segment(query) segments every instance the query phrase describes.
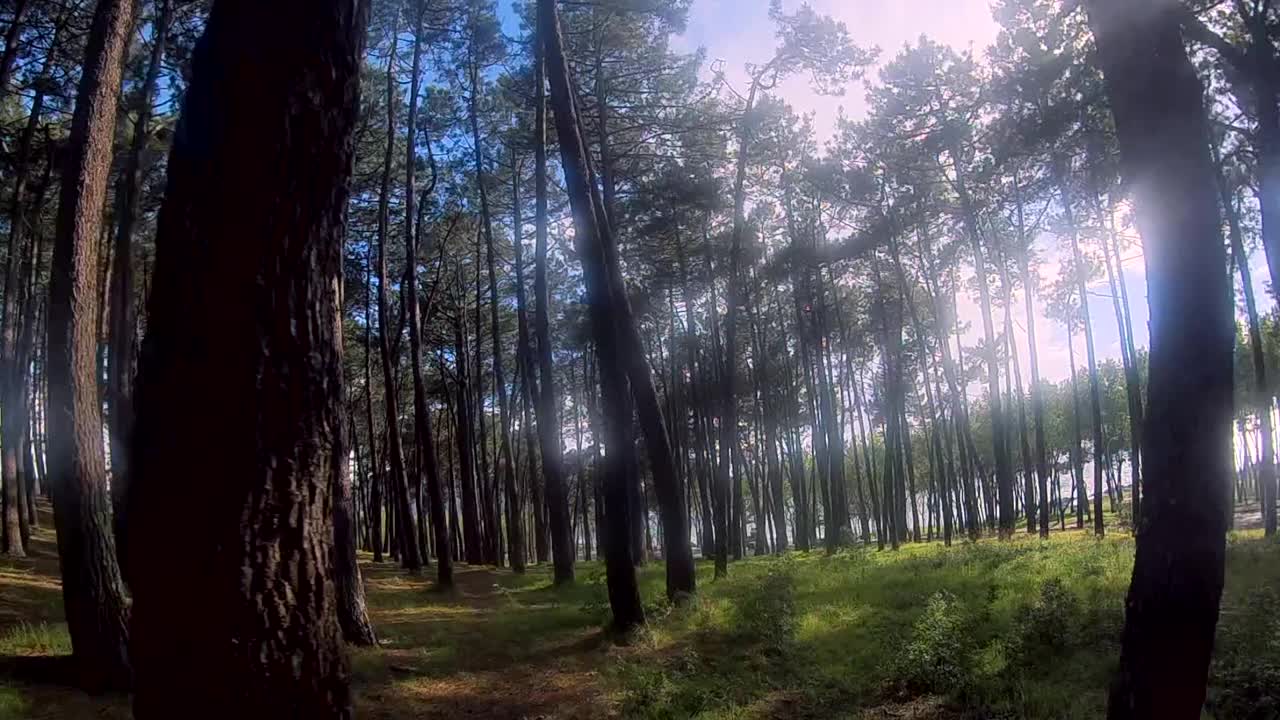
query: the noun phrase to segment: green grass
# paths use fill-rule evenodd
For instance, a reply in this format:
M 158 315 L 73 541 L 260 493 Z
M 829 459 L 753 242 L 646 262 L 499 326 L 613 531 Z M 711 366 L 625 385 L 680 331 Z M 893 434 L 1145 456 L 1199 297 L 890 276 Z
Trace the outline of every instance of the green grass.
M 71 642 L 65 623 L 48 624 L 44 623 L 32 624 L 21 622 L 0 632 L 0 656 L 39 656 L 71 654 Z
M 624 642 L 607 632 L 609 613 L 603 568 L 599 563 L 578 563 L 576 584 L 553 588 L 548 567 L 533 566 L 521 577 L 504 570 L 458 566 L 455 592 L 436 591 L 431 570 L 409 577 L 392 563 L 362 565 L 379 645 L 351 651 L 357 715 L 382 719 L 476 717 L 509 718 L 549 716 L 562 720 L 597 718 L 612 712 L 629 719 L 818 718 L 948 720 L 955 718 L 1101 719 L 1117 656 L 1124 597 L 1132 565 L 1133 541 L 1128 534 L 1112 531 L 1101 541 L 1087 531 L 1055 531 L 1047 541 L 1020 533 L 1008 541 L 906 544 L 897 552 L 856 549 L 746 559 L 730 564 L 729 577 L 713 581 L 711 563 L 698 563 L 699 593 L 679 608 L 666 603 L 662 564 L 650 563 L 638 573 L 649 624 Z M 1280 545 L 1253 531 L 1230 534 L 1225 593 L 1207 717 L 1222 720 L 1280 718 Z M 42 530 L 41 552 L 33 560 L 0 564 L 0 658 L 65 655 L 69 650 L 51 545 Z M 92 698 L 69 688 L 29 684 L 0 674 L 0 718 L 128 718 L 127 697 Z
M 984 541 L 943 548 L 940 544 L 903 546 L 900 551 L 850 550 L 835 554 L 793 553 L 783 558 L 754 558 L 731 565 L 729 579 L 702 584 L 698 601 L 655 622 L 641 636 L 645 651 L 623 659 L 607 673 L 628 718 L 739 718 L 784 716 L 859 717 L 858 709 L 905 706 L 923 697 L 933 701 L 931 717 L 1100 718 L 1105 714 L 1106 690 L 1115 668 L 1125 595 L 1132 566 L 1133 544 L 1130 536 L 1114 533 L 1101 541 L 1085 533 L 1056 533 L 1048 541 L 1020 536 L 1008 542 Z M 1245 602 L 1263 587 L 1278 587 L 1280 547 L 1245 533 L 1231 539 L 1223 625 L 1276 616 L 1280 606 Z M 1240 680 L 1215 666 L 1215 682 L 1231 684 Z M 1280 679 L 1280 631 L 1271 649 Z M 1252 675 L 1253 684 L 1266 686 L 1272 678 Z M 648 569 L 645 580 L 657 577 L 657 569 Z M 794 628 L 779 637 L 776 626 Z M 1262 696 L 1276 688 L 1261 687 Z

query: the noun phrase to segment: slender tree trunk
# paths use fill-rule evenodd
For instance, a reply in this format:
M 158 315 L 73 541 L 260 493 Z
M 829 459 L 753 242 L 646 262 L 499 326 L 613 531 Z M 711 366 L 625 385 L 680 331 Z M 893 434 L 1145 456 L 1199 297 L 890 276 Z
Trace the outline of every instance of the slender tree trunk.
M 554 0 L 539 0 L 537 9 L 566 184 L 575 223 L 575 238 L 583 264 L 592 327 L 599 364 L 609 447 L 604 481 L 608 520 L 608 537 L 605 550 L 607 585 L 616 630 L 625 632 L 645 622 L 631 555 L 626 462 L 634 462 L 630 435 L 632 410 L 628 401 L 627 378 L 618 351 L 610 273 L 606 267 L 604 218 L 600 217 L 592 197 L 584 144 L 573 98 Z
M 394 72 L 398 31 L 398 25 L 392 31 L 387 73 L 387 142 L 379 199 L 377 297 L 380 352 L 385 392 L 384 399 L 387 445 L 386 454 L 390 471 L 389 495 L 395 509 L 396 534 L 399 539 L 398 553 L 405 568 L 415 573 L 421 566 L 416 540 L 416 522 L 408 489 L 408 481 L 399 427 L 399 393 L 395 370 L 398 365 L 398 351 L 393 357 L 390 314 L 387 296 L 387 241 L 389 237 L 389 202 L 395 132 L 394 112 L 395 86 Z
M 65 158 L 50 280 L 48 322 L 48 420 L 50 472 L 49 485 L 53 502 L 66 617 L 81 686 L 91 690 L 128 687 L 130 679 L 126 624 L 128 609 L 111 527 L 99 392 L 94 373 L 98 339 L 95 325 L 100 294 L 96 286 L 102 241 L 101 224 L 111 157 L 121 74 L 133 15 L 133 0 L 100 0 L 93 15 Z
M 468 564 L 477 565 L 483 563 L 484 553 L 476 494 L 473 424 L 471 416 L 471 404 L 468 375 L 469 361 L 461 320 L 465 307 L 459 302 L 459 316 L 453 323 L 456 367 L 457 419 L 456 441 L 460 462 L 460 477 L 465 558 Z M 459 285 L 462 276 L 459 272 Z
M 1246 305 L 1251 356 L 1255 379 L 1255 406 L 1260 421 L 1261 451 L 1259 462 L 1259 478 L 1264 534 L 1270 536 L 1276 534 L 1276 481 L 1275 456 L 1273 447 L 1272 396 L 1267 375 L 1261 327 L 1248 259 L 1243 243 L 1238 209 L 1217 161 L 1215 148 L 1214 166 L 1217 186 L 1222 207 L 1227 220 L 1231 250 L 1239 269 Z
M 551 538 L 555 583 L 561 584 L 573 581 L 575 553 L 573 539 L 568 533 L 567 502 L 560 435 L 559 398 L 556 387 L 550 329 L 550 299 L 547 275 L 548 265 L 548 210 L 546 136 L 546 74 L 544 26 L 540 22 L 536 28 L 535 53 L 535 138 L 535 325 L 540 383 L 537 408 L 539 446 L 547 500 L 548 522 Z M 584 542 L 589 560 L 591 539 L 586 520 L 584 504 Z M 581 450 L 582 445 L 578 442 L 579 460 L 582 464 Z M 580 492 L 585 490 L 580 477 Z M 575 403 L 575 424 L 578 410 Z
M 1224 575 L 1227 486 L 1233 375 L 1234 322 L 1215 192 L 1202 85 L 1185 51 L 1175 6 L 1153 0 L 1117 4 L 1087 0 L 1086 5 L 1115 118 L 1125 172 L 1135 191 L 1135 209 L 1145 244 L 1151 315 L 1149 411 L 1142 439 L 1147 488 L 1137 531 L 1137 552 L 1127 601 L 1119 673 L 1110 691 L 1109 718 L 1199 718 L 1203 704 Z M 1168 632 L 1175 622 L 1181 631 Z
M 1104 433 L 1099 384 L 1090 309 L 1088 303 L 1084 259 L 1080 249 L 1072 205 L 1073 201 L 1069 188 L 1068 170 L 1064 162 L 1060 162 L 1055 172 L 1075 262 L 1076 279 L 1080 301 L 1080 308 L 1086 343 L 1086 352 L 1090 384 L 1090 401 L 1093 437 L 1093 518 L 1095 535 L 1101 536 L 1105 533 L 1102 513 L 1104 445 L 1103 437 Z
M 514 572 L 523 573 L 525 569 L 523 520 L 516 485 L 510 433 L 511 421 L 501 343 L 501 328 L 499 321 L 494 236 L 483 162 L 483 148 L 480 137 L 478 116 L 479 70 L 475 45 L 476 41 L 474 27 L 470 41 L 470 56 L 469 68 L 470 86 L 468 108 L 474 152 L 473 157 L 479 196 L 486 255 L 487 274 L 489 283 L 491 335 L 493 350 L 493 369 L 499 416 L 498 438 L 500 442 L 499 456 L 494 461 L 500 463 L 506 502 L 508 559 Z M 501 532 L 495 523 L 494 534 Z
M 998 362 L 988 277 L 982 246 L 983 242 L 978 220 L 956 159 L 955 169 L 958 179 L 956 185 L 964 211 L 967 231 L 970 241 L 978 283 L 985 341 L 990 355 L 986 358 L 990 413 L 996 470 L 996 484 L 999 514 L 999 532 L 1002 538 L 1010 536 L 1014 529 L 1013 504 L 1013 474 L 1005 427 L 1005 414 L 1000 396 Z M 953 159 L 959 155 L 953 150 Z
M 26 13 L 33 3 L 29 0 L 16 0 L 12 6 L 12 16 L 5 34 L 4 48 L 0 56 L 0 100 L 7 96 L 15 62 L 18 56 L 20 35 L 25 28 Z
M 116 241 L 110 276 L 110 328 L 108 369 L 109 433 L 111 452 L 111 490 L 117 536 L 125 522 L 124 500 L 128 482 L 127 451 L 132 422 L 132 384 L 136 368 L 137 322 L 134 295 L 133 236 L 140 205 L 142 155 L 150 138 L 150 122 L 153 99 L 165 53 L 171 13 L 171 0 L 157 0 L 152 26 L 152 45 L 142 86 L 139 90 L 132 139 L 117 189 Z
M 405 301 L 408 317 L 413 384 L 414 424 L 417 463 L 410 489 L 415 499 L 420 497 L 421 478 L 426 478 L 429 519 L 437 555 L 437 583 L 442 589 L 453 586 L 452 557 L 436 448 L 427 399 L 423 363 L 422 322 L 417 284 L 417 273 L 419 238 L 416 229 L 415 198 L 416 134 L 422 43 L 427 5 L 425 0 L 418 0 L 414 28 L 409 103 L 407 120 L 405 206 Z M 433 175 L 426 193 L 435 187 L 434 162 L 432 158 Z M 432 155 L 428 136 L 428 156 Z

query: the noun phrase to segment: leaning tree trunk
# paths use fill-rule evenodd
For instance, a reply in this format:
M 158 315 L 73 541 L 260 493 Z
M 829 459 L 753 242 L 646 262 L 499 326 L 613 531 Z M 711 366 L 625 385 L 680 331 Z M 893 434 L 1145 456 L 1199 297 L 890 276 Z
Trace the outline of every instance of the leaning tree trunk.
M 534 289 L 535 309 L 535 327 L 540 385 L 536 409 L 538 435 L 551 541 L 555 583 L 560 584 L 574 581 L 575 539 L 570 532 L 560 432 L 559 399 L 557 394 L 551 343 L 549 297 L 547 274 L 548 254 L 548 195 L 547 191 L 545 43 L 542 34 L 544 29 L 540 22 L 536 27 L 535 48 L 535 265 Z M 591 538 L 587 527 L 586 504 L 584 500 L 584 545 L 589 560 Z M 579 493 L 585 492 L 586 486 L 579 477 Z M 579 465 L 583 467 L 582 457 L 579 453 Z M 575 404 L 575 424 L 577 420 L 577 409 Z
M 576 230 L 575 239 L 582 259 L 599 370 L 608 444 L 604 481 L 607 521 L 607 540 L 605 546 L 607 587 L 616 630 L 627 631 L 645 622 L 645 614 L 641 603 L 629 540 L 630 525 L 628 474 L 625 463 L 634 462 L 631 435 L 632 409 L 628 400 L 627 377 L 619 353 L 609 272 L 606 267 L 602 227 L 604 220 L 597 211 L 590 188 L 585 148 L 575 108 L 554 0 L 539 0 L 537 9 L 565 178 Z
M 98 303 L 97 272 L 100 265 L 102 213 L 110 167 L 122 65 L 126 53 L 133 10 L 133 0 L 100 0 L 94 13 L 66 151 L 50 279 L 48 326 L 48 387 L 49 486 L 53 502 L 66 617 L 81 684 L 91 690 L 128 687 L 130 677 L 126 626 L 128 609 L 111 526 L 98 385 L 95 377 Z
M 1149 409 L 1142 444 L 1146 493 L 1138 526 L 1134 569 L 1127 600 L 1119 672 L 1110 691 L 1109 718 L 1199 718 L 1203 704 L 1224 576 L 1228 462 L 1231 437 L 1234 323 L 1208 140 L 1202 85 L 1186 53 L 1178 27 L 1177 6 L 1160 0 L 1133 0 L 1127 3 L 1085 1 L 1114 114 L 1126 177 L 1134 191 L 1134 203 L 1145 244 L 1151 318 Z
M 338 620 L 333 574 L 334 484 L 344 469 L 341 308 L 344 230 L 352 164 L 366 6 L 355 1 L 296 2 L 216 3 L 194 57 L 193 73 L 168 166 L 169 180 L 157 234 L 157 263 L 138 378 L 130 492 L 129 567 L 135 595 L 132 654 L 138 673 L 133 713 L 139 718 L 266 716 L 351 718 L 348 663 Z

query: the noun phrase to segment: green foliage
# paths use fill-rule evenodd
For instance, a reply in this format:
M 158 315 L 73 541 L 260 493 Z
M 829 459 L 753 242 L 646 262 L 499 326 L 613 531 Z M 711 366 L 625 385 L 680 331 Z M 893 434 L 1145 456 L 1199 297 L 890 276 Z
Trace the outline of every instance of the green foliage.
M 0 656 L 29 656 L 71 654 L 71 642 L 65 623 L 34 623 L 21 622 L 0 632 Z
M 763 578 L 744 589 L 742 597 L 736 601 L 734 626 L 747 640 L 759 642 L 771 652 L 780 653 L 790 647 L 794 640 L 799 625 L 795 597 L 795 577 L 785 562 L 768 569 Z
M 961 689 L 967 681 L 973 648 L 965 606 L 952 593 L 942 590 L 929 597 L 923 613 L 913 625 L 910 639 L 894 664 L 893 683 L 910 694 L 938 693 L 951 694 Z
M 1246 596 L 1241 607 L 1228 609 L 1223 613 L 1218 632 L 1215 658 L 1211 668 L 1211 689 L 1206 706 L 1216 717 L 1244 720 L 1273 720 L 1280 717 L 1280 594 L 1272 587 L 1263 587 Z

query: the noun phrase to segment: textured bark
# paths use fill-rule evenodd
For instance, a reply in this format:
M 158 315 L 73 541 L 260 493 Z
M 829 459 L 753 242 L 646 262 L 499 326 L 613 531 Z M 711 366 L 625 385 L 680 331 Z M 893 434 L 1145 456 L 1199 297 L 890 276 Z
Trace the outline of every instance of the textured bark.
M 619 357 L 609 272 L 606 267 L 603 232 L 608 228 L 592 197 L 585 150 L 573 98 L 570 77 L 553 0 L 539 0 L 537 8 L 566 185 L 575 224 L 575 241 L 582 259 L 592 327 L 598 361 L 608 448 L 603 480 L 606 509 L 607 539 L 605 545 L 606 577 L 615 630 L 626 631 L 644 623 L 645 617 L 639 594 L 630 545 L 630 518 L 626 463 L 634 461 L 631 433 L 632 408 L 629 403 L 626 372 Z
M 168 165 L 168 187 L 158 226 L 156 268 L 138 374 L 127 555 L 135 596 L 132 652 L 138 673 L 133 712 L 138 719 L 184 717 L 352 717 L 348 663 L 342 640 L 333 572 L 335 481 L 344 468 L 341 311 L 343 245 L 365 25 L 365 5 L 349 0 L 318 3 L 282 0 L 269 3 L 216 2 L 194 56 L 193 73 Z M 200 512 L 176 513 L 173 508 L 199 508 Z
M 142 86 L 139 90 L 133 132 L 125 165 L 117 185 L 115 242 L 110 273 L 108 366 L 109 436 L 111 451 L 111 491 L 115 530 L 118 536 L 125 522 L 124 500 L 128 482 L 127 451 L 133 421 L 132 388 L 136 368 L 137 320 L 134 296 L 133 235 L 140 208 L 142 155 L 150 138 L 150 122 L 153 98 L 164 58 L 170 20 L 171 0 L 158 0 L 152 24 L 152 45 Z
M 375 632 L 368 616 L 364 585 L 357 558 L 357 535 L 356 504 L 353 496 L 352 479 L 347 460 L 347 438 L 353 447 L 357 441 L 353 422 L 348 419 L 348 427 L 339 429 L 334 450 L 337 461 L 331 490 L 333 496 L 334 556 L 333 569 L 338 619 L 343 639 L 348 643 L 360 646 L 370 646 L 376 643 Z
M 569 533 L 567 498 L 560 433 L 559 400 L 556 387 L 551 342 L 549 292 L 547 277 L 548 249 L 548 196 L 547 192 L 545 44 L 540 23 L 536 27 L 535 48 L 535 248 L 535 275 L 534 279 L 535 327 L 540 385 L 537 401 L 538 438 L 546 496 L 549 529 L 551 538 L 555 583 L 573 582 L 575 552 L 573 536 Z M 584 545 L 587 549 L 586 558 L 590 559 L 591 538 L 584 499 Z M 588 485 L 579 473 L 579 493 L 585 493 Z M 580 454 L 579 463 L 584 466 Z
M 111 530 L 99 391 L 95 373 L 98 338 L 96 322 L 100 297 L 97 280 L 102 245 L 101 220 L 111 159 L 119 86 L 133 12 L 133 0 L 100 0 L 93 17 L 73 116 L 62 180 L 50 282 L 48 322 L 48 394 L 49 478 L 62 572 L 64 606 L 81 685 L 92 690 L 127 687 L 130 673 L 126 650 L 128 609 Z
M 1134 204 L 1145 247 L 1151 314 L 1150 399 L 1142 446 L 1146 491 L 1138 526 L 1135 564 L 1127 600 L 1119 672 L 1110 692 L 1109 718 L 1198 719 L 1203 705 L 1223 582 L 1230 466 L 1224 450 L 1231 442 L 1234 323 L 1217 200 L 1215 196 L 1202 85 L 1186 54 L 1178 26 L 1177 5 L 1154 0 L 1118 3 L 1086 1 L 1120 143 L 1122 168 L 1134 191 Z

